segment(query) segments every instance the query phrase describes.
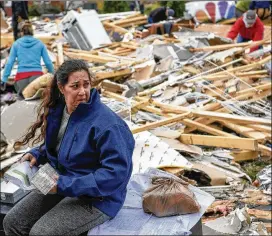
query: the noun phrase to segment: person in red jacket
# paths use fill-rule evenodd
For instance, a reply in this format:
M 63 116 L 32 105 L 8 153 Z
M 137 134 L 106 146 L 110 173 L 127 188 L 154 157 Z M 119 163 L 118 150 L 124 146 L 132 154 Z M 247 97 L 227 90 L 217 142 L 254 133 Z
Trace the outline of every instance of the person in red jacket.
M 248 10 L 247 12 L 243 14 L 243 16 L 238 19 L 232 27 L 230 31 L 228 33 L 227 37 L 233 40 L 238 36 L 237 41 L 237 43 L 246 42 L 251 40 L 256 41 L 262 40 L 264 35 L 264 26 L 262 22 L 256 14 L 257 13 L 253 10 Z M 258 46 L 250 48 L 250 52 L 251 52 L 256 50 L 260 48 Z

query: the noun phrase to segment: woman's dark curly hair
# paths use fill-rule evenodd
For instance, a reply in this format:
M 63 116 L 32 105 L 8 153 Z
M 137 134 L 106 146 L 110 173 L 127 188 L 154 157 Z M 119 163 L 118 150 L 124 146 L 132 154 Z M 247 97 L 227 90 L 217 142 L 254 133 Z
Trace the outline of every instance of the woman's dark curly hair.
M 57 104 L 65 102 L 63 96 L 60 92 L 58 85 L 59 84 L 63 86 L 68 83 L 68 78 L 72 73 L 80 71 L 86 71 L 90 79 L 91 85 L 93 85 L 93 81 L 94 77 L 90 72 L 88 66 L 84 61 L 76 59 L 71 59 L 64 62 L 58 69 L 55 73 L 53 79 L 49 85 L 48 85 L 43 94 L 43 100 L 38 108 L 38 112 L 37 121 L 33 125 L 29 127 L 27 132 L 25 136 L 23 137 L 21 141 L 17 141 L 14 146 L 20 146 L 28 144 L 32 139 L 32 145 L 36 144 L 43 141 L 44 142 L 47 123 L 47 119 L 50 109 L 56 107 Z M 36 133 L 39 128 L 41 133 L 36 137 Z

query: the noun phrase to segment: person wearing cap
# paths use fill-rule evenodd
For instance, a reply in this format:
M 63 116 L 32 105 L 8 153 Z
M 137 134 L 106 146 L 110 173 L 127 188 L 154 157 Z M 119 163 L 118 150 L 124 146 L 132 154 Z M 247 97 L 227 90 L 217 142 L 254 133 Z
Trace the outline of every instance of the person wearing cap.
M 31 24 L 29 21 L 25 21 L 22 26 L 21 31 L 22 37 L 15 41 L 12 46 L 7 62 L 5 66 L 3 75 L 1 80 L 1 84 L 5 84 L 7 81 L 12 69 L 16 59 L 18 63 L 18 68 L 17 73 L 15 77 L 15 82 L 14 86 L 18 94 L 18 95 L 22 95 L 23 90 L 27 87 L 27 85 L 43 74 L 41 63 L 41 58 L 42 58 L 47 68 L 49 73 L 54 73 L 54 68 L 50 58 L 49 57 L 46 46 L 38 39 L 33 37 L 33 29 Z
M 253 10 L 248 10 L 247 12 L 243 14 L 243 16 L 238 19 L 232 27 L 230 31 L 228 32 L 227 37 L 233 40 L 238 36 L 237 41 L 237 43 L 246 42 L 251 40 L 254 41 L 258 41 L 263 39 L 264 33 L 264 26 L 262 22 Z M 259 46 L 258 46 L 250 48 L 250 52 L 260 49 L 259 48 Z
M 174 10 L 167 7 L 159 7 L 161 8 L 154 9 L 149 15 L 148 19 L 148 23 L 157 23 L 161 21 L 167 20 L 169 17 L 173 17 L 175 13 L 175 11 Z

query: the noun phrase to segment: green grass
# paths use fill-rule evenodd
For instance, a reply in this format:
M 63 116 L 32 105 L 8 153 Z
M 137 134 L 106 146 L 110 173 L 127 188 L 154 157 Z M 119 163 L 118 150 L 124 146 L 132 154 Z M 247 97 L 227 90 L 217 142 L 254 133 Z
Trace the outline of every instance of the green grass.
M 256 178 L 257 173 L 265 167 L 269 165 L 270 163 L 269 161 L 257 160 L 255 161 L 253 161 L 241 163 L 241 166 L 245 173 L 250 176 L 250 178 L 254 181 Z

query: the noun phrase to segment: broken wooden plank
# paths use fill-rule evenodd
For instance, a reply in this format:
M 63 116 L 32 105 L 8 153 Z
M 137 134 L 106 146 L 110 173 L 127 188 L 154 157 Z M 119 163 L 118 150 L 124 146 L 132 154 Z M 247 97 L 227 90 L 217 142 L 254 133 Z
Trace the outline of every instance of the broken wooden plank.
M 14 38 L 12 34 L 1 34 L 0 41 L 0 46 L 3 47 L 5 45 L 12 45 L 14 41 Z M 45 44 L 47 44 L 60 38 L 58 37 L 60 36 L 47 36 L 35 35 L 35 39 L 36 38 L 40 40 Z
M 135 23 L 137 24 L 137 20 L 139 22 L 145 20 L 145 21 L 147 20 L 147 16 L 138 16 L 140 17 L 136 17 L 127 19 L 116 20 L 112 22 L 114 24 L 119 26 L 134 22 Z
M 190 49 L 190 51 L 195 52 L 213 51 L 218 51 L 225 50 L 236 47 L 245 47 L 247 46 L 254 47 L 255 44 L 256 46 L 260 44 L 269 43 L 269 40 L 265 39 L 263 40 L 251 42 L 240 43 L 228 44 L 212 46 L 210 46 L 199 48 Z
M 257 144 L 257 140 L 247 138 L 231 137 L 214 136 L 204 135 L 184 134 L 181 134 L 181 135 L 179 139 L 182 143 L 193 145 L 199 145 L 217 147 L 229 148 L 233 148 L 245 150 L 251 150 L 256 151 L 258 147 Z
M 124 34 L 128 32 L 129 31 L 125 29 L 112 23 L 109 23 L 105 22 L 102 24 L 106 27 L 112 28 L 114 31 L 119 33 Z
M 159 109 L 152 106 L 143 106 L 145 107 L 141 107 L 141 109 L 155 114 L 167 117 L 172 117 L 169 115 L 164 113 Z M 104 90 L 103 89 L 102 94 L 107 97 L 116 99 L 118 101 L 123 102 L 127 100 L 127 98 L 118 94 L 110 92 Z M 132 104 L 136 104 L 135 103 L 132 99 Z
M 271 211 L 267 211 L 255 209 L 247 209 L 247 211 L 250 216 L 254 216 L 255 217 L 259 220 L 267 220 L 271 221 L 272 217 L 271 213 L 272 213 Z
M 64 62 L 63 49 L 62 43 L 58 43 L 57 45 L 57 49 L 58 61 L 59 66 L 60 65 Z
M 190 112 L 189 112 L 187 113 L 186 113 L 169 118 L 144 125 L 143 126 L 131 129 L 131 131 L 133 134 L 141 132 L 152 129 L 165 125 L 178 122 L 179 121 L 190 115 Z
M 237 96 L 248 93 L 259 93 L 264 90 L 271 89 L 271 83 L 265 83 L 267 84 L 258 85 L 260 86 L 253 87 L 246 89 L 236 92 L 236 94 Z
M 247 124 L 256 124 L 271 125 L 271 120 L 267 119 L 253 117 L 249 117 L 234 115 L 221 113 L 217 112 L 203 111 L 192 111 L 193 116 L 204 117 L 211 119 L 217 120 L 230 121 L 234 123 Z
M 256 131 L 254 129 L 239 125 L 224 121 L 218 121 L 221 123 L 226 127 L 245 137 L 257 139 L 259 143 L 264 143 L 266 137 L 264 133 Z
M 257 159 L 258 157 L 258 151 L 253 151 L 244 150 L 240 151 L 233 151 L 229 154 L 234 157 L 234 161 L 237 162 L 241 162 L 251 160 Z
M 219 130 L 216 129 L 201 123 L 188 119 L 184 119 L 180 121 L 180 122 L 190 127 L 194 127 L 198 130 L 214 135 L 228 137 L 235 137 L 234 135 L 227 133 L 223 131 Z
M 260 131 L 265 132 L 271 133 L 271 126 L 256 125 L 247 125 L 247 127 L 252 128 L 252 129 Z
M 117 61 L 117 59 L 108 57 L 104 57 L 96 55 L 81 53 L 68 52 L 64 52 L 65 55 L 72 58 L 76 58 L 88 61 L 90 62 L 101 63 L 113 62 Z
M 126 69 L 110 71 L 111 72 L 106 71 L 100 72 L 95 73 L 96 77 L 96 81 L 98 81 L 106 79 L 113 78 L 118 76 L 122 76 L 129 75 L 134 72 L 133 71 L 131 68 L 126 68 Z
M 269 157 L 269 159 L 272 159 L 272 152 L 271 148 L 268 147 L 262 144 L 258 144 L 258 149 L 261 153 L 262 156 Z

